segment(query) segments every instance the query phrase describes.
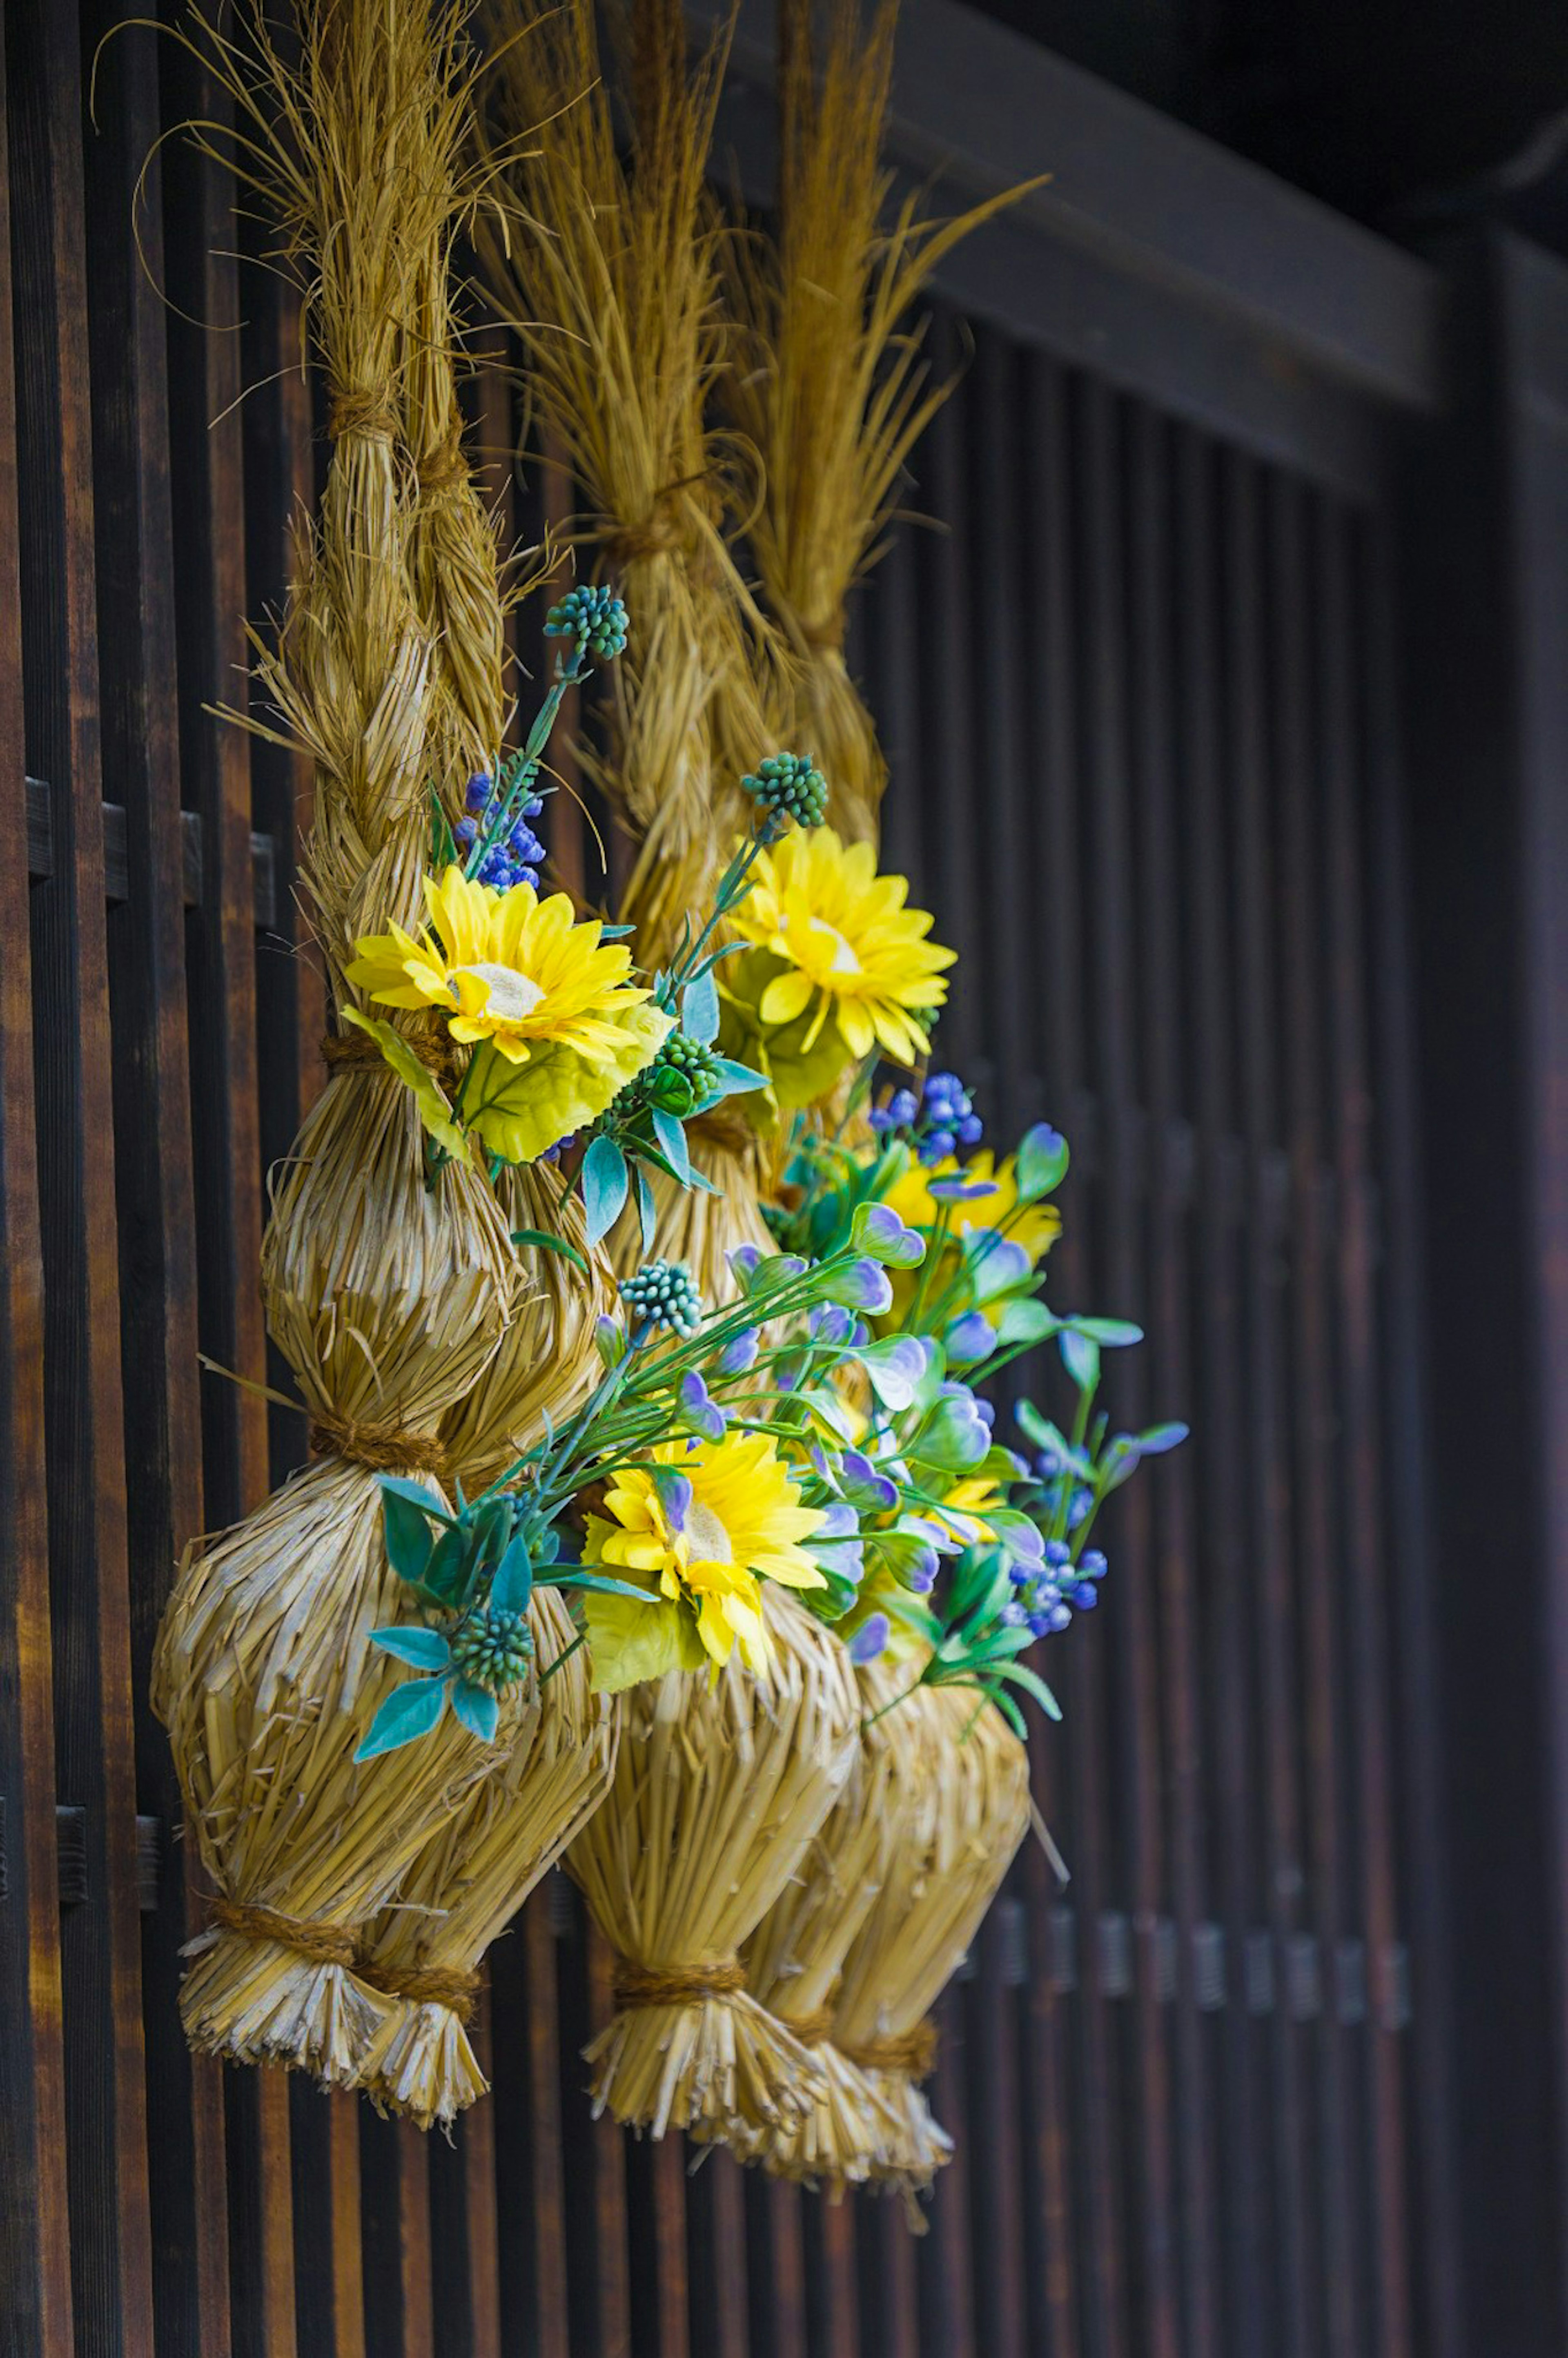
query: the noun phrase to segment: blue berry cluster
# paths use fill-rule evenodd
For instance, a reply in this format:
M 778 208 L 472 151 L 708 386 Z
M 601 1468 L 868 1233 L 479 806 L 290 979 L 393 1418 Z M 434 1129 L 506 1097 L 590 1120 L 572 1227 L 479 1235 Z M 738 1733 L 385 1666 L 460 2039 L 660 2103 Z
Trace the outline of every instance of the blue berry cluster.
M 1033 1471 L 1041 1487 L 1033 1508 L 1047 1526 L 1060 1520 L 1065 1505 L 1066 1529 L 1076 1531 L 1088 1515 L 1093 1503 L 1093 1494 L 1079 1477 L 1087 1468 L 1087 1460 L 1081 1453 L 1067 1460 L 1054 1449 L 1041 1450 L 1033 1460 Z
M 1033 1638 L 1060 1633 L 1069 1626 L 1076 1611 L 1092 1611 L 1098 1603 L 1098 1583 L 1107 1572 L 1107 1559 L 1098 1550 L 1087 1550 L 1075 1565 L 1068 1542 L 1055 1538 L 1044 1543 L 1043 1565 L 1015 1560 L 1010 1567 L 1015 1594 L 999 1616 L 1006 1627 L 1027 1627 Z
M 920 1162 L 928 1167 L 955 1155 L 959 1147 L 971 1148 L 980 1143 L 984 1126 L 974 1111 L 970 1097 L 957 1074 L 943 1072 L 927 1075 L 919 1100 L 906 1087 L 895 1090 L 884 1105 L 872 1109 L 869 1117 L 871 1128 L 881 1134 L 903 1129 L 912 1132 Z
M 628 1309 L 639 1322 L 655 1329 L 666 1329 L 688 1340 L 698 1331 L 702 1312 L 701 1297 L 686 1264 L 655 1259 L 645 1263 L 638 1271 L 622 1281 L 621 1293 Z
M 624 602 L 603 584 L 577 586 L 549 610 L 545 625 L 545 635 L 571 639 L 603 661 L 612 661 L 623 651 L 628 636 L 629 619 Z
M 543 810 L 543 797 L 535 794 L 520 805 L 507 836 L 486 850 L 476 871 L 477 881 L 503 892 L 522 882 L 537 890 L 546 850 L 530 824 Z M 465 811 L 452 830 L 460 855 L 466 860 L 476 842 L 489 834 L 508 791 L 504 784 L 498 786 L 489 773 L 480 772 L 470 778 L 465 793 Z
M 826 814 L 828 792 L 827 782 L 810 756 L 784 752 L 760 763 L 758 773 L 742 777 L 741 786 L 767 817 L 792 819 L 805 830 L 822 825 Z

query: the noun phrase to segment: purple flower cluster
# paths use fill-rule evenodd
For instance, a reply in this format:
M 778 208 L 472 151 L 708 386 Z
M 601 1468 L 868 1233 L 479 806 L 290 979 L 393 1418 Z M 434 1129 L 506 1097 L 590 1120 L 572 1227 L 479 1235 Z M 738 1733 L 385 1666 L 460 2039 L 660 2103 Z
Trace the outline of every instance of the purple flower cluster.
M 914 1136 L 920 1163 L 929 1167 L 956 1154 L 959 1147 L 971 1148 L 980 1143 L 984 1127 L 973 1109 L 972 1099 L 957 1076 L 948 1071 L 927 1075 L 919 1100 L 907 1087 L 895 1090 L 884 1105 L 873 1109 L 868 1117 L 872 1130 L 882 1136 L 895 1130 L 908 1130 Z
M 503 892 L 523 882 L 538 890 L 539 873 L 546 858 L 545 848 L 529 823 L 542 812 L 544 798 L 535 795 L 525 799 L 516 811 L 508 835 L 486 849 L 476 871 L 477 881 Z M 475 844 L 490 833 L 507 794 L 488 773 L 479 772 L 470 778 L 465 793 L 465 811 L 452 830 L 460 856 L 466 859 Z
M 1075 1565 L 1069 1545 L 1055 1538 L 1045 1542 L 1043 1564 L 1016 1561 L 1009 1567 L 1015 1592 L 1012 1599 L 1003 1606 L 1000 1617 L 1006 1627 L 1027 1627 L 1034 1638 L 1059 1633 L 1069 1626 L 1076 1611 L 1090 1611 L 1098 1605 L 1098 1583 L 1107 1572 L 1107 1558 L 1098 1550 L 1087 1550 Z

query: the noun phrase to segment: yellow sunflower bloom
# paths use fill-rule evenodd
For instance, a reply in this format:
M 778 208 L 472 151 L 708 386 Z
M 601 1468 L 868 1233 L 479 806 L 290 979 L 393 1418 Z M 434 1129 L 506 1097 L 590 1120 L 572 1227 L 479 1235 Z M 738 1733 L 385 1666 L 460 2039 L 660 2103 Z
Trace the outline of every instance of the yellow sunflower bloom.
M 416 938 L 395 925 L 385 935 L 362 937 L 346 979 L 381 1005 L 436 1009 L 446 1014 L 452 1039 L 478 1049 L 453 1115 L 476 1131 L 489 1152 L 514 1164 L 531 1161 L 563 1137 L 588 1125 L 652 1059 L 673 1027 L 673 1019 L 652 1004 L 650 991 L 631 981 L 631 952 L 621 943 L 603 943 L 599 921 L 577 922 L 566 894 L 541 900 L 526 883 L 503 893 L 466 877 L 455 863 L 439 878 L 424 880 L 429 923 Z
M 662 1653 L 648 1633 L 662 1599 L 668 1625 L 679 1619 L 666 1608 L 687 1605 L 695 1611 L 697 1636 L 712 1664 L 723 1664 L 736 1645 L 752 1672 L 765 1671 L 771 1660 L 761 1603 L 763 1578 L 797 1589 L 825 1586 L 825 1578 L 799 1542 L 816 1533 L 825 1519 L 818 1510 L 803 1507 L 788 1469 L 767 1435 L 737 1433 L 691 1453 L 684 1443 L 665 1444 L 652 1452 L 652 1463 L 685 1477 L 685 1494 L 637 1466 L 616 1475 L 605 1495 L 605 1514 L 589 1516 L 583 1562 L 648 1587 L 649 1606 L 589 1592 L 584 1600 L 597 1687 L 611 1691 L 659 1668 L 683 1666 L 678 1652 Z
M 933 920 L 928 913 L 907 907 L 907 880 L 876 873 L 874 851 L 864 843 L 846 847 L 831 828 L 795 829 L 756 860 L 752 891 L 735 912 L 733 922 L 741 937 L 784 962 L 762 990 L 756 1013 L 764 1027 L 781 1029 L 809 1014 L 800 1047 L 808 1055 L 829 1020 L 836 1023 L 849 1056 L 861 1059 L 878 1046 L 899 1063 L 916 1062 L 926 1049 L 925 1018 L 945 1002 L 947 986 L 943 974 L 957 954 L 927 939 Z
M 611 1063 L 625 1048 L 625 1015 L 652 994 L 631 982 L 631 954 L 622 943 L 601 944 L 599 921 L 576 922 L 569 897 L 557 893 L 542 902 L 527 883 L 503 892 L 467 878 L 455 863 L 439 878 L 424 880 L 430 923 L 416 940 L 395 925 L 384 936 L 362 937 L 345 978 L 381 1004 L 407 1008 L 438 1006 L 449 1013 L 451 1036 L 463 1044 L 492 1040 L 499 1054 L 514 1065 L 526 1062 L 536 1044 L 558 1043 L 590 1062 Z
M 945 1213 L 950 1241 L 943 1248 L 943 1264 L 928 1281 L 926 1292 L 934 1294 L 946 1282 L 961 1241 L 972 1233 L 1006 1228 L 1009 1242 L 1017 1244 L 1027 1256 L 1032 1269 L 1037 1266 L 1061 1231 L 1061 1215 L 1054 1204 L 1041 1200 L 1019 1209 L 1014 1158 L 1010 1156 L 998 1165 L 989 1149 L 984 1149 L 963 1164 L 949 1157 L 928 1169 L 914 1162 L 885 1191 L 883 1198 L 910 1227 L 929 1232 L 935 1230 Z M 894 1300 L 885 1323 L 890 1332 L 895 1330 L 907 1314 L 921 1272 L 890 1271 Z M 931 1181 L 957 1176 L 990 1185 L 994 1192 L 966 1200 L 943 1201 L 930 1194 Z

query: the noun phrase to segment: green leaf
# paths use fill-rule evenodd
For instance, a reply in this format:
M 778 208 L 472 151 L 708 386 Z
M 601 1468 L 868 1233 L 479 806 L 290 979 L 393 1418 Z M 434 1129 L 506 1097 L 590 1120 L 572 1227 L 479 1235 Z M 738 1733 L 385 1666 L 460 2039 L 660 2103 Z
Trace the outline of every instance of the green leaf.
M 758 1089 L 765 1089 L 768 1085 L 766 1076 L 734 1059 L 722 1057 L 715 1060 L 713 1072 L 720 1095 L 746 1094 Z
M 450 1602 L 456 1598 L 469 1552 L 469 1539 L 466 1531 L 454 1525 L 443 1532 L 430 1558 L 424 1578 L 425 1588 L 442 1601 Z
M 681 1004 L 682 1027 L 689 1036 L 702 1045 L 708 1045 L 717 1036 L 719 1024 L 719 1004 L 716 984 L 710 968 L 698 976 L 684 990 Z
M 614 1693 L 675 1671 L 698 1670 L 708 1659 L 690 1613 L 675 1603 L 651 1600 L 644 1594 L 634 1603 L 621 1596 L 589 1597 L 585 1607 L 586 1630 L 592 1654 L 594 1692 Z
M 1028 1299 L 1018 1299 L 1008 1303 L 1002 1310 L 998 1329 L 999 1346 L 1031 1345 L 1046 1339 L 1057 1330 L 1059 1322 L 1043 1303 Z
M 538 1672 L 538 1683 L 541 1688 L 587 1643 L 586 1633 L 579 1632 L 564 1650 Z
M 1022 1663 L 1012 1663 L 1000 1676 L 1022 1687 L 1033 1697 L 1049 1718 L 1059 1723 L 1063 1715 L 1060 1706 L 1051 1689 L 1032 1669 Z
M 630 1182 L 625 1158 L 617 1143 L 602 1135 L 590 1141 L 585 1156 L 581 1174 L 589 1244 L 597 1244 L 614 1224 L 625 1204 Z
M 387 1065 L 404 1081 L 413 1094 L 422 1125 L 454 1161 L 466 1165 L 471 1161 L 465 1135 L 453 1120 L 452 1107 L 435 1078 L 405 1039 L 389 1022 L 367 1017 L 356 1009 L 346 1007 L 341 1011 L 343 1019 L 374 1038 Z
M 452 1693 L 452 1705 L 457 1717 L 469 1731 L 487 1744 L 494 1742 L 499 1720 L 499 1704 L 496 1697 L 481 1687 L 465 1680 L 456 1682 Z
M 652 1112 L 653 1128 L 660 1147 L 675 1177 L 684 1184 L 689 1183 L 693 1172 L 684 1130 L 680 1121 L 662 1108 L 654 1107 Z
M 384 1500 L 388 1494 L 406 1501 L 434 1520 L 449 1527 L 453 1526 L 456 1520 L 441 1499 L 422 1486 L 404 1477 L 382 1476 L 380 1485 Z
M 1027 1205 L 1050 1193 L 1059 1184 L 1068 1167 L 1069 1152 L 1066 1141 L 1050 1124 L 1043 1123 L 1033 1126 L 1019 1144 L 1015 1161 L 1015 1183 L 1020 1202 Z
M 450 1680 L 445 1675 L 403 1683 L 393 1690 L 382 1704 L 354 1758 L 356 1764 L 398 1748 L 430 1732 L 441 1718 Z
M 371 1642 L 395 1658 L 416 1667 L 434 1671 L 447 1669 L 450 1658 L 449 1641 L 440 1632 L 421 1625 L 409 1624 L 372 1631 L 370 1637 Z
M 1080 1335 L 1076 1329 L 1064 1327 L 1058 1336 L 1058 1345 L 1064 1366 L 1081 1391 L 1091 1391 L 1098 1384 L 1100 1369 L 1098 1345 L 1090 1337 Z
M 400 1579 L 416 1586 L 424 1581 L 435 1542 L 428 1511 L 384 1480 L 382 1487 L 384 1542 L 389 1563 Z
M 657 1219 L 655 1204 L 651 1184 L 644 1169 L 640 1162 L 633 1165 L 643 1254 L 645 1258 L 652 1253 L 656 1235 Z
M 1070 1322 L 1075 1331 L 1103 1347 L 1128 1347 L 1141 1343 L 1144 1339 L 1143 1329 L 1131 1322 L 1098 1317 L 1077 1317 Z
M 885 1266 L 904 1269 L 915 1268 L 925 1260 L 926 1248 L 921 1235 L 906 1225 L 892 1206 L 881 1203 L 862 1201 L 856 1205 L 850 1222 L 850 1242 L 858 1252 L 865 1254 Z
M 635 1585 L 575 1566 L 551 1580 L 547 1585 L 564 1591 L 575 1590 L 600 1595 L 628 1597 L 641 1604 L 649 1602 L 647 1590 Z
M 527 1247 L 552 1251 L 568 1260 L 586 1276 L 590 1274 L 589 1261 L 579 1249 L 560 1236 L 532 1228 L 523 1228 L 512 1233 L 512 1241 L 517 1247 Z
M 533 1585 L 533 1569 L 527 1536 L 524 1531 L 517 1530 L 503 1552 L 492 1580 L 489 1601 L 492 1610 L 524 1613 L 530 1601 Z

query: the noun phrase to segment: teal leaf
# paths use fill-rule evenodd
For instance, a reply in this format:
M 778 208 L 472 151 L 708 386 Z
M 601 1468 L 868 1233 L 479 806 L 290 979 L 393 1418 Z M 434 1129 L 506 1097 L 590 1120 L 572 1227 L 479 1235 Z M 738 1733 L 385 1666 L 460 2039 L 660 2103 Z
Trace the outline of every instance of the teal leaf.
M 448 1675 L 401 1683 L 383 1702 L 354 1758 L 356 1764 L 401 1747 L 433 1730 L 442 1715 L 449 1682 Z
M 1128 1347 L 1141 1343 L 1144 1339 L 1142 1328 L 1130 1322 L 1099 1317 L 1077 1317 L 1070 1322 L 1076 1331 L 1104 1347 Z
M 744 1094 L 768 1087 L 766 1076 L 733 1059 L 721 1057 L 714 1060 L 712 1071 L 721 1095 Z
M 531 1228 L 524 1228 L 512 1233 L 514 1246 L 527 1247 L 552 1251 L 568 1260 L 587 1277 L 589 1273 L 589 1262 L 578 1248 L 560 1236 Z
M 708 1045 L 717 1035 L 719 1025 L 719 1005 L 717 986 L 709 968 L 692 980 L 683 992 L 681 1003 L 681 1023 L 686 1033 L 701 1045 Z
M 430 1558 L 424 1578 L 424 1587 L 438 1598 L 449 1601 L 455 1597 L 460 1583 L 468 1552 L 468 1540 L 465 1532 L 455 1525 L 443 1532 Z
M 600 1135 L 590 1141 L 584 1159 L 581 1176 L 589 1245 L 597 1244 L 611 1228 L 626 1203 L 629 1183 L 626 1161 L 620 1147 L 611 1140 Z
M 392 1627 L 370 1632 L 371 1642 L 395 1658 L 416 1667 L 434 1671 L 446 1669 L 449 1661 L 449 1648 L 446 1637 L 437 1630 L 416 1624 Z
M 489 1603 L 493 1611 L 525 1612 L 532 1595 L 533 1574 L 530 1550 L 525 1533 L 519 1529 L 514 1535 L 502 1556 L 492 1584 Z
M 656 1235 L 656 1207 L 650 1181 L 641 1163 L 634 1165 L 638 1212 L 643 1251 L 645 1258 L 652 1253 Z
M 383 1481 L 384 1537 L 389 1563 L 401 1580 L 416 1586 L 424 1581 L 435 1542 L 427 1509 L 417 1505 Z
M 1100 1370 L 1099 1347 L 1093 1338 L 1082 1335 L 1075 1329 L 1063 1327 L 1057 1339 L 1062 1360 L 1069 1375 L 1081 1391 L 1091 1391 L 1098 1385 Z
M 1044 1303 L 1026 1298 L 1011 1301 L 1001 1310 L 997 1338 L 1001 1346 L 1032 1345 L 1046 1339 L 1057 1330 L 1059 1323 Z
M 486 1743 L 494 1742 L 499 1720 L 499 1704 L 496 1696 L 472 1682 L 465 1680 L 456 1682 L 452 1694 L 452 1705 L 457 1717 L 470 1732 Z
M 450 1526 L 455 1520 L 441 1499 L 422 1486 L 403 1477 L 382 1476 L 380 1485 L 384 1498 L 389 1494 L 404 1500 L 435 1520 Z
M 1052 1192 L 1059 1184 L 1068 1167 L 1069 1152 L 1066 1140 L 1047 1122 L 1033 1126 L 1019 1145 L 1015 1161 L 1015 1183 L 1020 1202 L 1029 1204 Z
M 653 1127 L 661 1150 L 675 1177 L 684 1184 L 690 1183 L 692 1169 L 683 1124 L 672 1114 L 656 1106 L 652 1112 Z

